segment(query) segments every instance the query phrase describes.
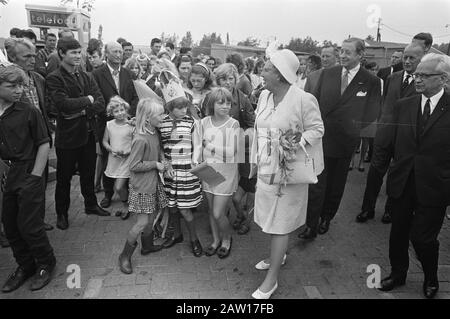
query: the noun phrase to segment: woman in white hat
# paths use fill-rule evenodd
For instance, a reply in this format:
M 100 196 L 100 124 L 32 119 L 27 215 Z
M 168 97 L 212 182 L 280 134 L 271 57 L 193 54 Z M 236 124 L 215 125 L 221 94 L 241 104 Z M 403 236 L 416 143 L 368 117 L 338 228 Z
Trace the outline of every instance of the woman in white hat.
M 265 89 L 260 95 L 256 112 L 255 136 L 252 148 L 252 163 L 257 163 L 258 179 L 256 188 L 254 221 L 261 227 L 263 232 L 271 235 L 270 252 L 270 258 L 260 261 L 255 267 L 260 270 L 268 270 L 265 279 L 252 296 L 258 299 L 268 299 L 278 287 L 278 275 L 281 266 L 285 263 L 289 234 L 304 224 L 306 219 L 308 188 L 308 184 L 289 184 L 283 185 L 271 183 L 267 176 L 273 176 L 275 172 L 279 171 L 279 144 L 281 134 L 292 128 L 296 128 L 299 141 L 314 159 L 315 173 L 319 174 L 323 165 L 322 145 L 321 140 L 324 130 L 318 103 L 314 96 L 303 91 L 295 85 L 297 78 L 296 72 L 299 67 L 299 61 L 292 51 L 285 49 L 271 53 L 270 58 L 266 63 L 261 74 L 265 82 Z

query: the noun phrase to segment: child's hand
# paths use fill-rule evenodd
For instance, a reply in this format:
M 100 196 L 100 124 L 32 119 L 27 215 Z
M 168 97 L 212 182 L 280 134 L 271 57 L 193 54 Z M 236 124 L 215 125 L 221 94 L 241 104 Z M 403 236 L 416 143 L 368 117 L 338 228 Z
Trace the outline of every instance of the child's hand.
M 132 126 L 135 126 L 136 120 L 136 118 L 135 117 L 131 118 L 132 119 L 126 121 L 126 123 Z
M 115 157 L 120 157 L 119 152 L 111 150 L 111 154 Z
M 167 169 L 166 173 L 167 177 L 171 178 L 172 180 L 175 176 L 175 172 L 171 166 Z
M 159 162 L 156 163 L 156 168 L 157 168 L 159 172 L 164 172 L 165 168 L 164 164 L 163 164 Z

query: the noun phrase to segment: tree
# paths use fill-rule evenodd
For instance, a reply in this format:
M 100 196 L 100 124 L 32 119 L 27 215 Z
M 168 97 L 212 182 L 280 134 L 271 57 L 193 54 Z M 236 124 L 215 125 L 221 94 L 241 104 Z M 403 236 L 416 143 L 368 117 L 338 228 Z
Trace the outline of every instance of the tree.
M 202 39 L 199 43 L 199 46 L 203 48 L 210 48 L 213 43 L 219 44 L 223 44 L 223 42 L 220 35 L 217 36 L 215 32 L 212 33 L 208 35 L 204 34 Z
M 191 47 L 192 49 L 193 44 L 194 44 L 191 33 L 190 31 L 187 31 L 185 37 L 184 35 L 180 43 L 180 47 Z
M 365 40 L 374 41 L 375 41 L 375 39 L 372 35 L 368 35 L 365 39 Z
M 448 54 L 449 53 L 448 49 L 449 51 L 449 43 L 440 43 L 442 44 L 437 45 L 439 44 L 434 44 L 433 47 L 439 50 L 444 53 Z
M 322 46 L 321 47 L 331 46 L 336 47 L 338 46 L 337 43 L 333 43 L 333 42 L 329 40 L 325 40 L 322 42 Z
M 94 5 L 95 0 L 81 0 L 81 7 L 80 4 L 80 0 L 65 0 L 60 0 L 61 5 L 63 5 L 65 6 L 70 3 L 75 4 L 75 1 L 76 1 L 76 8 L 81 9 L 79 8 L 89 11 L 87 12 L 91 12 L 93 8 L 93 3 Z
M 310 53 L 316 53 L 319 51 L 318 42 L 314 40 L 309 36 L 308 35 L 305 39 L 297 38 L 291 38 L 289 44 L 284 47 L 293 51 L 307 52 Z
M 173 46 L 177 46 L 178 41 L 179 37 L 179 36 L 174 33 L 173 35 L 169 36 L 166 37 L 164 43 L 168 43 L 169 42 L 173 44 L 175 45 Z
M 8 0 L 0 0 L 0 3 L 4 5 L 6 5 L 8 2 Z
M 245 41 L 238 42 L 238 46 L 258 47 L 260 44 L 260 40 L 256 39 L 258 38 L 249 37 L 244 40 Z

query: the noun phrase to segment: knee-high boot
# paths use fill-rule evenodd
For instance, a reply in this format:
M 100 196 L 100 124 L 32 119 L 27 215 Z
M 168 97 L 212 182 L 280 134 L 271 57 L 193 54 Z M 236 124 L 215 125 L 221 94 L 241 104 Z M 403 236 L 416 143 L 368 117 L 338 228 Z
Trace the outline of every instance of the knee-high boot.
M 131 256 L 132 256 L 137 246 L 137 243 L 131 244 L 127 241 L 126 242 L 122 252 L 119 257 L 119 266 L 121 271 L 126 274 L 131 274 L 132 272 Z

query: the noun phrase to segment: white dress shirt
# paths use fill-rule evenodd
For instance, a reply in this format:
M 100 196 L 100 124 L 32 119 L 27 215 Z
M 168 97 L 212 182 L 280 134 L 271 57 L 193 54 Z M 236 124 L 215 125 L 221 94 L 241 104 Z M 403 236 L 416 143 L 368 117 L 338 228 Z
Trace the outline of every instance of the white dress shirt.
M 117 75 L 113 75 L 114 70 L 115 71 L 107 62 L 108 68 L 115 83 L 117 90 L 118 92 L 120 88 L 119 84 L 120 86 L 119 77 L 121 68 L 120 65 L 118 71 Z
M 358 63 L 355 67 L 349 70 L 348 71 L 348 85 L 350 84 L 355 76 L 358 72 L 360 68 L 360 64 Z M 347 70 L 344 66 L 342 69 L 341 78 L 343 78 L 344 74 L 344 72 Z
M 402 82 L 403 84 L 408 74 L 410 75 L 410 78 L 408 80 L 408 85 L 411 84 L 412 80 L 413 82 L 413 78 L 412 74 L 410 74 L 405 71 L 403 74 L 403 77 Z
M 444 93 L 444 89 L 441 89 L 438 93 L 433 96 L 429 98 L 422 94 L 421 109 L 423 115 L 425 105 L 427 100 L 430 99 L 430 115 L 432 114 L 439 101 L 443 95 Z

